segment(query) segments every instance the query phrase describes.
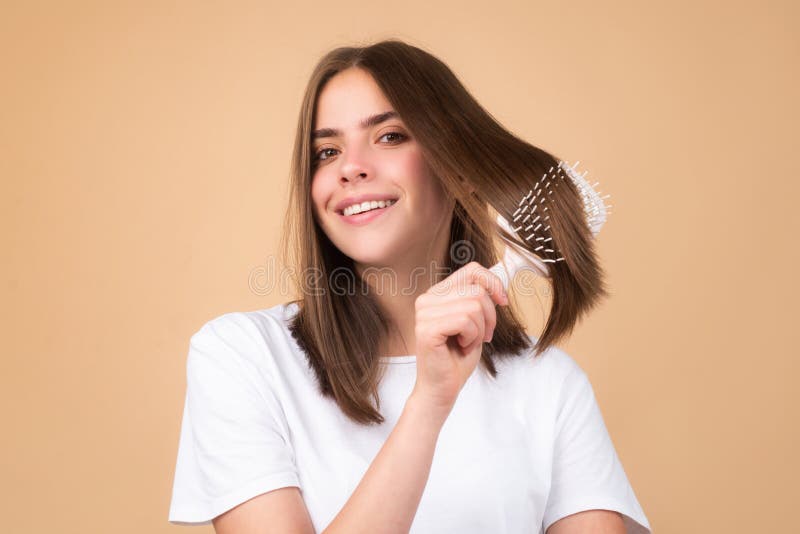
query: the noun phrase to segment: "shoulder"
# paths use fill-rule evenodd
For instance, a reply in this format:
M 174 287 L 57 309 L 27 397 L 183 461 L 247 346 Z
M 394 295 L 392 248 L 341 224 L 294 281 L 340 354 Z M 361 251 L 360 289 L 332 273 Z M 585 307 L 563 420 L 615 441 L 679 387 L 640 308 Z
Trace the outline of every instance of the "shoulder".
M 200 328 L 195 335 L 205 333 L 211 331 L 231 332 L 243 329 L 252 329 L 270 323 L 275 323 L 286 317 L 286 312 L 292 308 L 290 302 L 273 306 L 269 308 L 247 311 L 234 311 L 228 312 L 215 316 L 204 323 Z
M 563 349 L 556 346 L 551 346 L 540 355 L 536 355 L 533 348 L 518 357 L 514 358 L 516 367 L 538 378 L 542 379 L 555 386 L 563 384 L 566 379 L 573 379 L 586 374 L 574 357 Z M 528 334 L 532 347 L 539 341 L 536 336 Z
M 503 362 L 499 374 L 506 377 L 506 384 L 518 393 L 525 411 L 533 418 L 541 423 L 545 421 L 554 421 L 565 405 L 571 402 L 575 397 L 584 398 L 592 392 L 587 375 L 576 359 L 565 350 L 556 346 L 551 346 L 539 355 L 535 355 L 535 344 L 538 338 L 529 334 L 532 348 Z
M 272 331 L 284 329 L 286 320 L 294 309 L 293 303 L 285 303 L 263 309 L 248 311 L 237 311 L 227 312 L 214 317 L 207 321 L 192 335 L 192 339 L 202 340 L 217 336 L 230 340 L 255 341 L 261 338 L 268 338 Z
M 286 329 L 284 318 L 288 308 L 288 304 L 280 304 L 273 307 L 259 310 L 226 312 L 207 320 L 190 338 L 191 355 L 197 355 L 193 359 L 202 359 L 209 358 L 229 360 L 234 359 L 245 360 L 253 364 L 263 364 L 266 356 L 275 353 L 280 345 L 277 341 L 284 336 Z

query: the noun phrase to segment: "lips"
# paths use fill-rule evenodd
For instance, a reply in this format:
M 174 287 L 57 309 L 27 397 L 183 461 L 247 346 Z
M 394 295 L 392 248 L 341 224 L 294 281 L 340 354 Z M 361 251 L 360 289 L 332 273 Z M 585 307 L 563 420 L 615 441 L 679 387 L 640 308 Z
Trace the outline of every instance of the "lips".
M 370 223 L 376 219 L 383 217 L 389 212 L 397 205 L 398 201 L 396 201 L 389 206 L 382 208 L 374 209 L 348 216 L 346 216 L 342 213 L 337 213 L 338 217 L 345 223 L 350 225 L 359 226 L 365 225 Z
M 399 198 L 390 194 L 380 193 L 374 193 L 372 194 L 366 194 L 348 197 L 340 201 L 335 205 L 334 209 L 338 214 L 342 215 L 344 209 L 355 204 L 360 204 L 364 202 L 379 201 L 386 201 L 393 200 L 395 201 Z

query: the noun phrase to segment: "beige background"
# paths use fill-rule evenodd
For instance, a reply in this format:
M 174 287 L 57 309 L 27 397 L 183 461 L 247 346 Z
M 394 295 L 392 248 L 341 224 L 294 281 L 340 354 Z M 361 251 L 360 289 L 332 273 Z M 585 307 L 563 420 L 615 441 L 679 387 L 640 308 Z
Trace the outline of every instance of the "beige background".
M 230 311 L 268 307 L 288 300 L 290 295 L 256 290 L 249 279 L 275 257 L 286 198 L 286 179 L 300 95 L 314 62 L 332 46 L 397 36 L 431 51 L 449 64 L 483 105 L 515 133 L 580 164 L 611 198 L 614 212 L 598 239 L 613 295 L 562 346 L 587 370 L 626 472 L 655 532 L 769 532 L 795 529 L 789 509 L 798 502 L 798 446 L 796 233 L 798 229 L 798 6 L 792 2 L 494 2 L 320 2 L 303 10 L 281 4 L 212 2 L 19 2 L 0 7 L 0 196 L 2 263 L 2 439 L 0 445 L 3 532 L 157 533 L 181 531 L 167 521 L 185 387 L 185 363 L 190 335 L 212 317 Z M 532 298 L 525 306 L 532 329 L 541 326 L 540 303 Z

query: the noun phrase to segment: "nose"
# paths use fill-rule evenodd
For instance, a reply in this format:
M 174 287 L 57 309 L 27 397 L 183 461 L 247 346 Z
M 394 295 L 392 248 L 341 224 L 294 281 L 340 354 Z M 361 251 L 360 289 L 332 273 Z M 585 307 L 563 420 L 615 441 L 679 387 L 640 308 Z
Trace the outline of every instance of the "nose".
M 369 166 L 367 153 L 368 149 L 359 149 L 354 146 L 349 148 L 340 158 L 340 176 L 339 181 L 341 186 L 351 182 L 355 182 L 363 180 L 372 175 L 372 170 Z
M 367 175 L 365 171 L 361 171 L 354 174 L 350 173 L 343 173 L 340 179 L 340 184 L 345 184 L 349 182 L 355 182 L 361 180 L 366 179 Z

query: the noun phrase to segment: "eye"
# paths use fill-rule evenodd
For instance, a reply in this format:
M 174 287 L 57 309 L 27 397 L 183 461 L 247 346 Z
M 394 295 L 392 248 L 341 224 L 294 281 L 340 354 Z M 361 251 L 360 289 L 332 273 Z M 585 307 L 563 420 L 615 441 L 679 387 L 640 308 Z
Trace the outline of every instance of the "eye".
M 320 156 L 324 155 L 327 151 L 336 151 L 336 149 L 330 147 L 326 147 L 321 149 L 315 153 L 314 157 L 313 162 L 323 161 L 329 158 Z
M 327 152 L 330 151 L 338 152 L 336 148 L 326 147 L 317 151 L 314 155 L 312 162 L 313 165 L 317 165 L 318 163 L 329 159 L 330 155 L 327 155 Z M 388 132 L 382 135 L 379 139 L 382 139 L 388 136 L 394 136 L 396 140 L 394 141 L 390 141 L 389 144 L 397 144 L 408 138 L 406 135 L 400 132 L 396 131 L 391 131 L 393 132 Z
M 380 139 L 382 139 L 387 136 L 394 136 L 399 137 L 400 142 L 401 141 L 403 140 L 407 137 L 402 133 L 398 132 L 387 132 L 380 137 Z

